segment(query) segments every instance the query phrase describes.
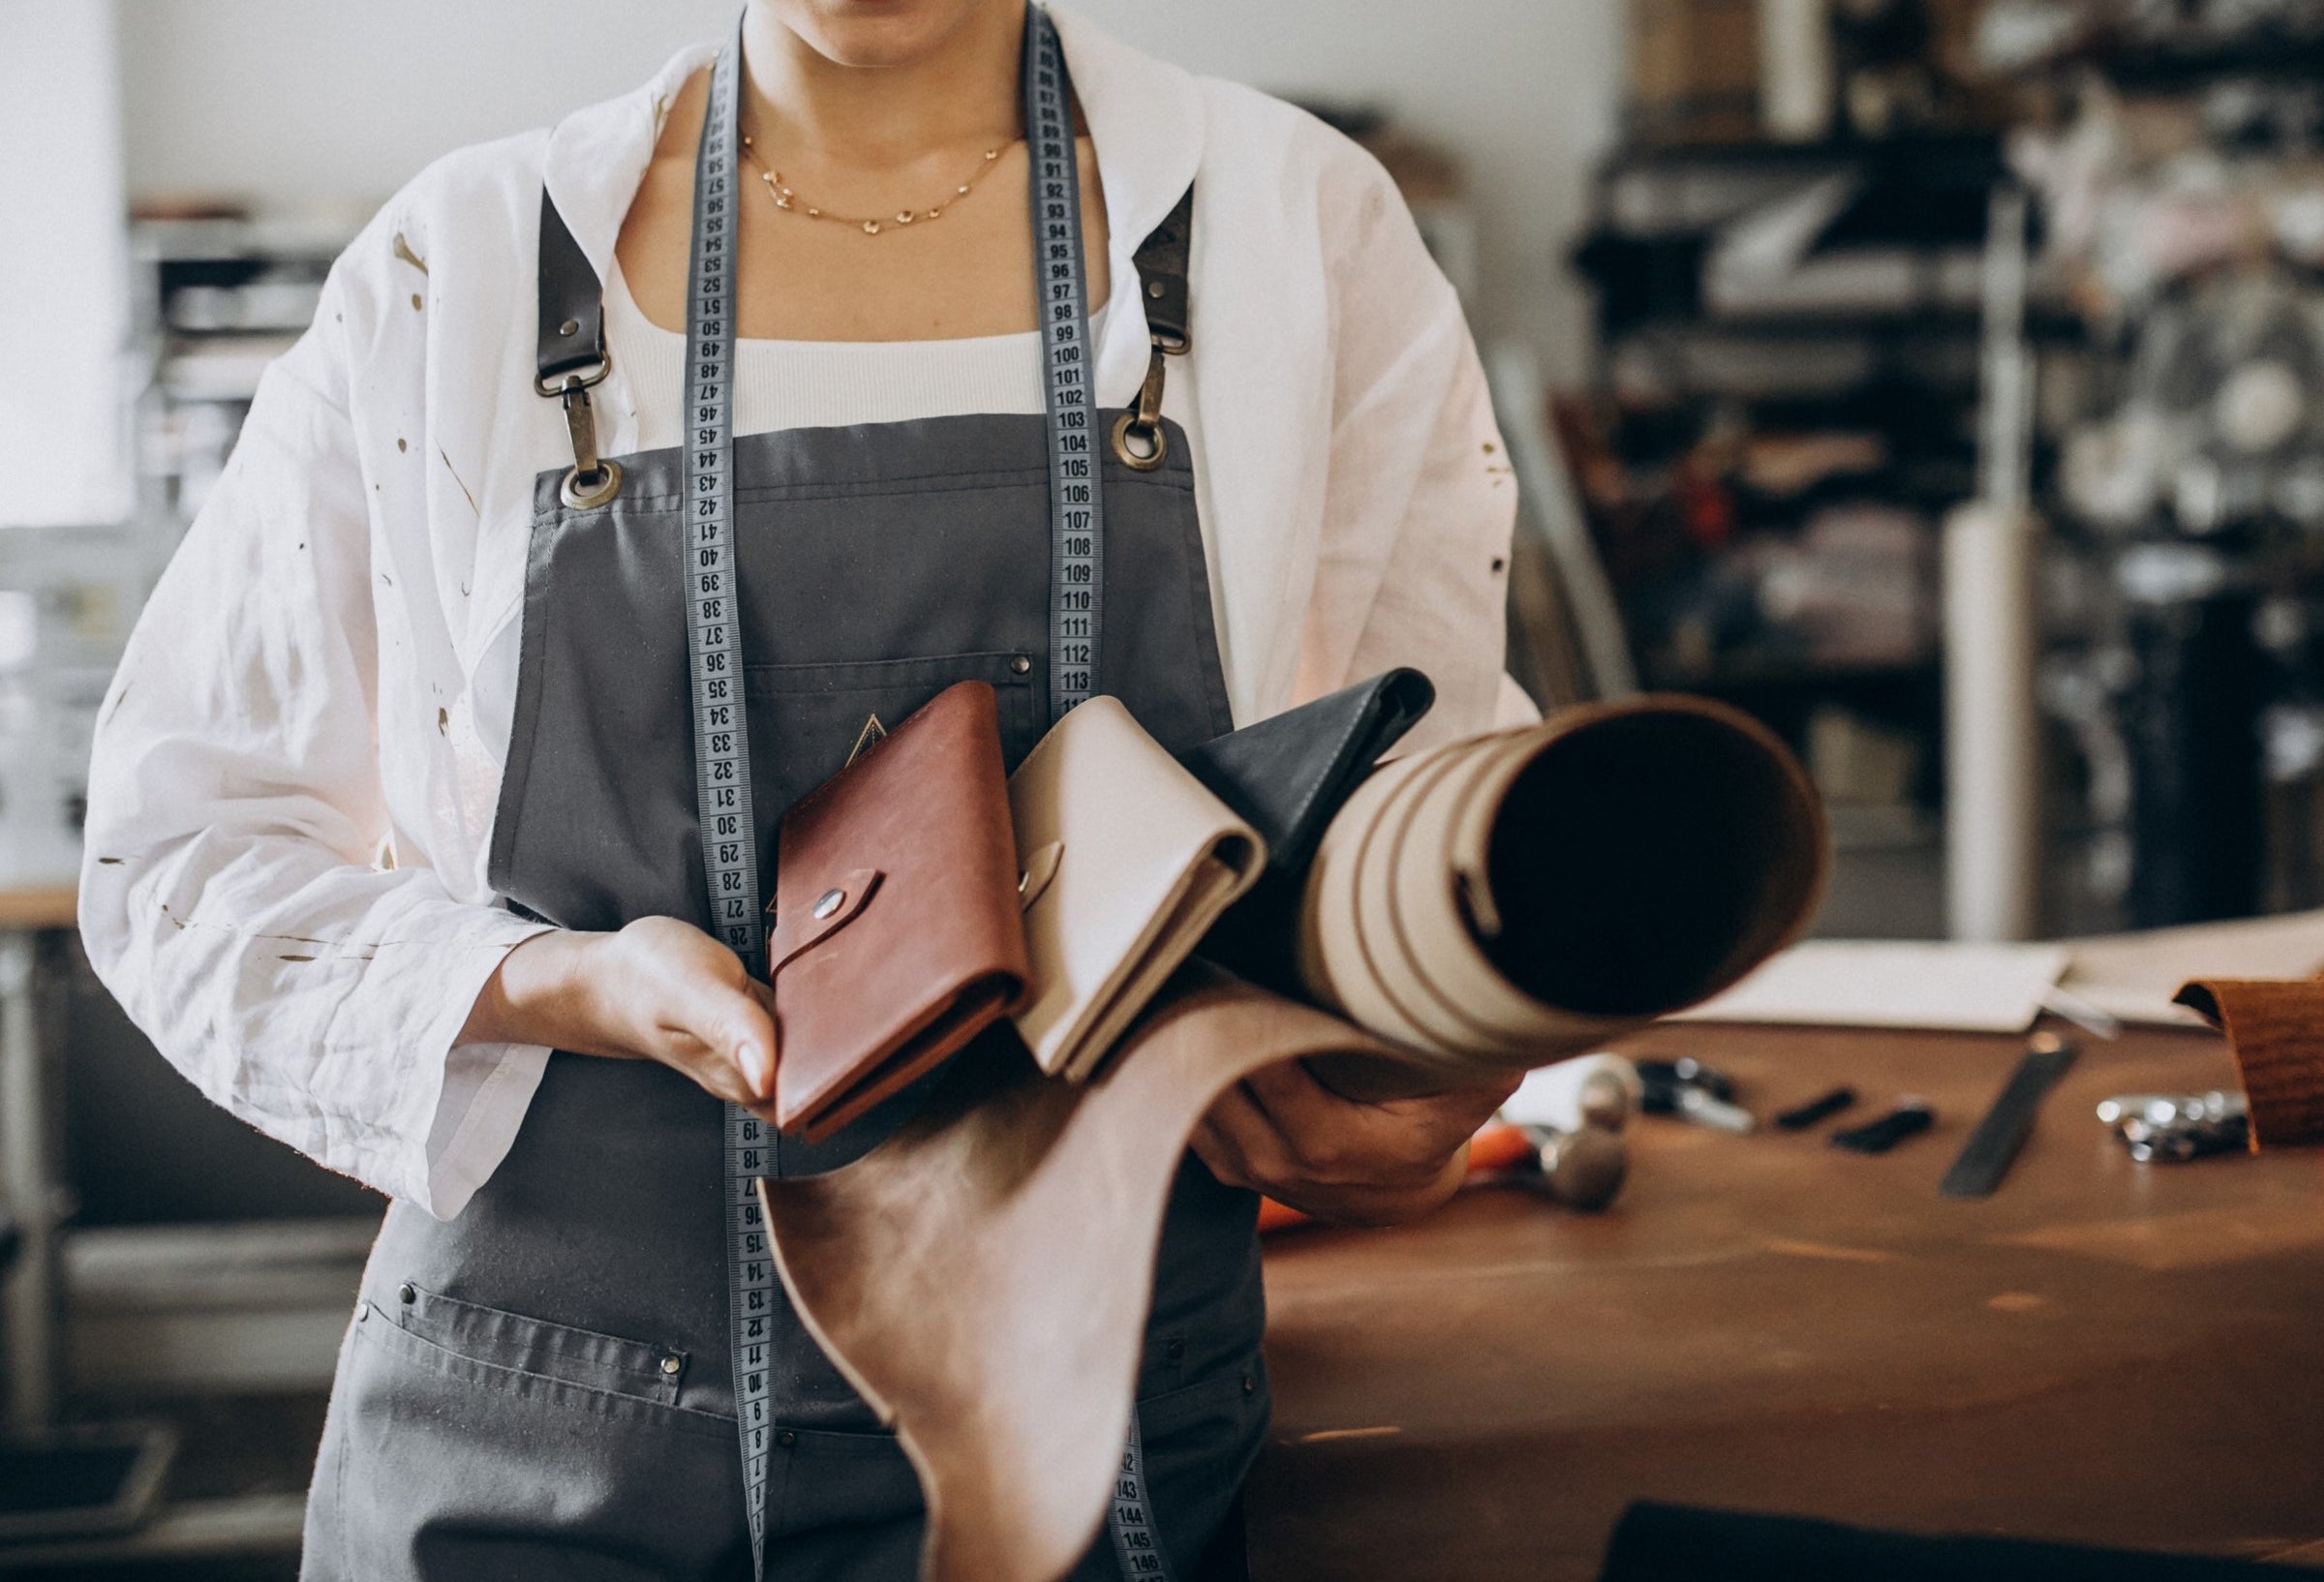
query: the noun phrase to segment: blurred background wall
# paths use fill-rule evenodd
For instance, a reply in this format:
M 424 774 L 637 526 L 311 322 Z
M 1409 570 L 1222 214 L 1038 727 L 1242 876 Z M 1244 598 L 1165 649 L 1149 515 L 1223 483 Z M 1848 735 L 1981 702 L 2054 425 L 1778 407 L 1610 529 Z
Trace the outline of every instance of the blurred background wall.
M 319 5 L 307 0 L 121 0 L 120 23 L 127 174 L 132 193 L 225 191 L 263 208 L 341 209 L 383 198 L 439 153 L 553 121 L 570 109 L 635 86 L 674 49 L 730 26 L 735 0 L 561 0 L 552 8 L 430 0 Z M 1081 0 L 1080 9 L 1124 39 L 1184 66 L 1301 98 L 1378 107 L 1457 158 L 1478 189 L 1525 197 L 1481 206 L 1477 319 L 1485 332 L 1522 335 L 1560 380 L 1578 380 L 1587 367 L 1588 304 L 1560 260 L 1565 243 L 1586 216 L 1590 166 L 1612 138 L 1621 99 L 1625 15 L 1615 0 L 1444 0 L 1422 6 L 1403 0 Z

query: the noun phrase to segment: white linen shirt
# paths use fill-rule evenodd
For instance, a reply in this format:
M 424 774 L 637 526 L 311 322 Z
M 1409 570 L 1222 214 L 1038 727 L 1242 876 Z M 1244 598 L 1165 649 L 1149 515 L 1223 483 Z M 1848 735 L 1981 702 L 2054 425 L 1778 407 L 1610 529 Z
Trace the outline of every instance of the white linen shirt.
M 79 919 L 95 969 L 157 1047 L 215 1102 L 325 1165 L 444 1218 L 457 1214 L 512 1143 L 550 1051 L 531 1046 L 453 1046 L 475 997 L 508 950 L 542 927 L 510 914 L 485 876 L 516 679 L 517 638 L 535 474 L 570 463 L 560 409 L 534 391 L 535 250 L 543 183 L 600 279 L 677 90 L 716 50 L 686 50 L 646 86 L 541 131 L 447 156 L 395 197 L 335 263 L 310 332 L 265 374 L 233 457 L 140 618 L 100 717 L 91 774 Z M 1188 432 L 1229 702 L 1239 725 L 1398 664 L 1429 673 L 1440 696 L 1415 745 L 1526 715 L 1502 674 L 1506 564 L 1515 495 L 1460 307 L 1378 163 L 1313 118 L 1243 86 L 1188 76 L 1060 12 L 1059 34 L 1104 177 L 1113 288 L 1095 365 L 1103 404 L 1132 405 L 1149 350 L 1132 254 L 1193 181 L 1198 197 L 1191 273 L 1195 350 L 1170 367 L 1166 410 Z M 618 359 L 596 401 L 605 454 L 636 449 L 635 402 Z

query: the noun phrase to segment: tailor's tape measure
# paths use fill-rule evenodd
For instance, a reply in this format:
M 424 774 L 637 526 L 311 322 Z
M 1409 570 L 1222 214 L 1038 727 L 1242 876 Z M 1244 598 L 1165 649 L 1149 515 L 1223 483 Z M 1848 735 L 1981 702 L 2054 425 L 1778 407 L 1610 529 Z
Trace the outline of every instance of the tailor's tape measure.
M 700 839 L 713 928 L 755 974 L 763 967 L 764 943 L 747 716 L 742 681 L 741 586 L 732 509 L 732 365 L 735 338 L 738 184 L 734 160 L 739 130 L 740 25 L 716 63 L 698 149 L 689 276 L 686 420 L 684 563 Z M 772 1429 L 770 1347 L 776 1274 L 754 1179 L 768 1172 L 775 1141 L 764 1123 L 739 1106 L 727 1106 L 724 1146 L 730 1242 L 728 1262 L 733 1381 L 754 1578 L 763 1574 L 767 1473 Z
M 1023 69 L 1039 302 L 1046 372 L 1053 542 L 1050 645 L 1052 719 L 1059 718 L 1097 691 L 1098 634 L 1102 600 L 1102 498 L 1093 393 L 1094 360 L 1087 324 L 1077 153 L 1070 117 L 1069 82 L 1057 35 L 1045 11 L 1028 6 Z
M 1122 1574 L 1128 1578 L 1157 1578 L 1167 1582 L 1170 1575 L 1166 1556 L 1154 1529 L 1147 1492 L 1139 1426 L 1134 1412 L 1108 1512 L 1108 1525 Z
M 698 811 L 713 927 L 756 974 L 763 970 L 764 936 L 742 675 L 741 589 L 733 518 L 732 372 L 735 341 L 741 31 L 717 59 L 697 157 L 688 301 L 685 551 Z M 1092 696 L 1097 686 L 1102 568 L 1102 506 L 1076 158 L 1062 48 L 1046 12 L 1028 4 L 1024 74 L 1039 303 L 1044 346 L 1053 522 L 1051 652 L 1053 718 Z M 780 1140 L 749 1110 L 728 1106 L 725 1142 L 733 1373 L 754 1578 L 764 1575 L 768 1458 L 773 1433 L 771 1330 L 780 1292 L 755 1180 L 778 1171 Z M 1125 1576 L 1169 1581 L 1170 1569 L 1153 1529 L 1134 1412 L 1108 1522 Z

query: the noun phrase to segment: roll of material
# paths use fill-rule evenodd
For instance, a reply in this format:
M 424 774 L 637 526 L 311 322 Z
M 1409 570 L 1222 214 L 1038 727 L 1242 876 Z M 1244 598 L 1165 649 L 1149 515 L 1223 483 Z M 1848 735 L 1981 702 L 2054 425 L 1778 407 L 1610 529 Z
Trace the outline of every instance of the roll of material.
M 2037 924 L 2039 743 L 2034 694 L 2036 528 L 2024 513 L 1970 504 L 1955 511 L 1945 525 L 1943 536 L 1943 602 L 1946 876 L 1950 934 L 1957 940 L 1991 943 L 2034 938 Z
M 1471 739 L 1389 765 L 1359 790 L 1330 828 L 1309 876 L 1300 922 L 1299 970 L 1310 995 L 1404 1050 L 1394 1062 L 1353 1056 L 1317 1063 L 1317 1075 L 1347 1097 L 1372 1099 L 1439 1090 L 1490 1073 L 1533 1068 L 1720 992 L 1796 936 L 1814 914 L 1829 864 L 1821 806 L 1794 757 L 1756 720 L 1703 699 L 1653 696 L 1562 711 L 1538 725 Z

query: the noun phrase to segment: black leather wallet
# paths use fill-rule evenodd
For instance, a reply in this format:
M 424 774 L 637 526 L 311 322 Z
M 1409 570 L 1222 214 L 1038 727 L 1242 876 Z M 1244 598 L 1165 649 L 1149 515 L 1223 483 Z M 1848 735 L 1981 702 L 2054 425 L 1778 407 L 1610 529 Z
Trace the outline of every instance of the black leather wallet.
M 1201 954 L 1255 983 L 1296 995 L 1301 994 L 1294 960 L 1294 929 L 1307 874 L 1328 825 L 1384 754 L 1428 713 L 1436 698 L 1433 684 L 1421 671 L 1400 667 L 1194 747 L 1178 758 L 1194 776 L 1262 836 L 1269 851 L 1266 868 L 1250 892 L 1224 914 L 1199 948 Z

